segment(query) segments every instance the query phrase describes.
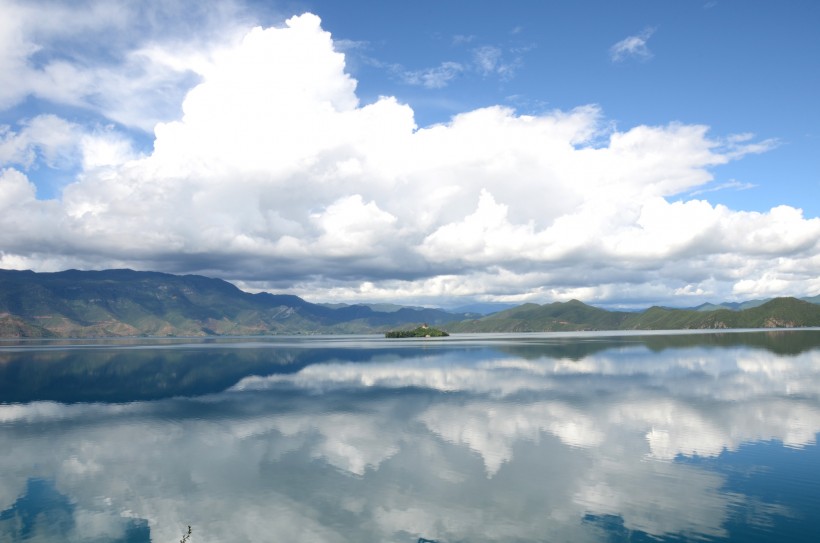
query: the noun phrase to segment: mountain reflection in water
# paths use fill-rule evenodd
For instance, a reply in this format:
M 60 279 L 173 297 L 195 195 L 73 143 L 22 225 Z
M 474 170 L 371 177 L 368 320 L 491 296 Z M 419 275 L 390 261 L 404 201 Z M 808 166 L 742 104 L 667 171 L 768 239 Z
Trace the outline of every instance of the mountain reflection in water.
M 820 504 L 820 330 L 713 334 L 458 336 L 439 341 L 392 341 L 374 337 L 340 337 L 74 343 L 0 343 L 0 518 L 0 541 L 177 541 L 191 524 L 196 541 L 471 541 L 819 541 L 820 531 L 812 519 Z

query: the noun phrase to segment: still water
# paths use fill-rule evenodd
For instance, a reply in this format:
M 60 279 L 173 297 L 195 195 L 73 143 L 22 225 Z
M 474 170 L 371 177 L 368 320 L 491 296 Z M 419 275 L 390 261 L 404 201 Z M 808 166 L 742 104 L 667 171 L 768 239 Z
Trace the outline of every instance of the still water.
M 439 340 L 387 340 L 374 336 L 40 342 L 0 342 L 0 541 L 178 542 L 190 524 L 193 542 L 435 542 L 820 541 L 820 330 L 679 334 L 599 334 L 459 335 Z

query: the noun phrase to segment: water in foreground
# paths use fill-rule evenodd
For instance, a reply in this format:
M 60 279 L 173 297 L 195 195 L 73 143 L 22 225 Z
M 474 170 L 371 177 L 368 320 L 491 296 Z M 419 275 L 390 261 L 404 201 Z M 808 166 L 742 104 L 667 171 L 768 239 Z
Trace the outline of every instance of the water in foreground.
M 0 343 L 0 541 L 177 542 L 192 524 L 192 542 L 410 542 L 424 538 L 440 542 L 729 541 L 820 541 L 820 447 L 820 330 L 713 334 L 456 336 L 433 340 L 389 340 L 373 336 L 261 339 Z

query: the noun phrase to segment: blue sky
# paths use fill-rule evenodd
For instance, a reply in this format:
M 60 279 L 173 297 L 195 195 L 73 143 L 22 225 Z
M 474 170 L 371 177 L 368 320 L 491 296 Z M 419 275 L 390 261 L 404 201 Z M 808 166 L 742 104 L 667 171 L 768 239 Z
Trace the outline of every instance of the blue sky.
M 820 294 L 820 157 L 818 139 L 820 80 L 820 4 L 811 1 L 345 2 L 239 2 L 33 1 L 0 0 L 0 267 L 36 269 L 127 267 L 220 276 L 251 290 L 288 291 L 316 301 L 384 301 L 454 306 L 469 300 L 542 303 L 574 297 L 605 306 L 682 305 L 783 295 Z
M 411 104 L 421 125 L 446 121 L 456 113 L 493 104 L 505 104 L 527 114 L 593 103 L 600 105 L 607 118 L 621 127 L 678 122 L 708 125 L 715 135 L 753 133 L 758 140 L 775 140 L 778 147 L 762 156 L 751 157 L 716 170 L 714 188 L 732 183 L 729 188 L 711 193 L 710 200 L 741 209 L 767 210 L 776 203 L 802 207 L 808 216 L 820 216 L 820 106 L 820 42 L 816 30 L 820 24 L 820 3 L 809 1 L 786 2 L 760 1 L 646 1 L 444 2 L 369 2 L 361 11 L 339 2 L 308 2 L 303 5 L 321 15 L 324 27 L 338 37 L 358 44 L 349 50 L 351 72 L 359 81 L 359 96 L 367 102 L 387 93 Z M 450 61 L 466 68 L 437 89 L 411 84 L 388 68 L 393 64 L 408 72 L 432 70 Z M 476 52 L 485 49 L 498 51 L 500 65 L 509 66 L 509 72 L 485 71 L 475 65 Z M 613 60 L 612 46 L 629 37 L 640 37 L 644 45 Z

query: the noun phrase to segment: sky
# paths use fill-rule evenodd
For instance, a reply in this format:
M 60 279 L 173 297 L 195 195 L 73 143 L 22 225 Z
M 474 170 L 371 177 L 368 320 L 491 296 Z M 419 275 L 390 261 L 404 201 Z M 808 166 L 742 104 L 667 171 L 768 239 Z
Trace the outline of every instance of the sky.
M 577 299 L 606 308 L 687 307 L 704 303 L 820 294 L 820 33 L 820 3 L 812 1 L 659 0 L 506 2 L 160 1 L 86 0 L 77 2 L 0 0 L 0 268 L 36 270 L 128 268 L 221 277 L 248 291 L 289 292 L 315 302 L 380 302 L 451 307 L 471 302 L 544 303 Z

